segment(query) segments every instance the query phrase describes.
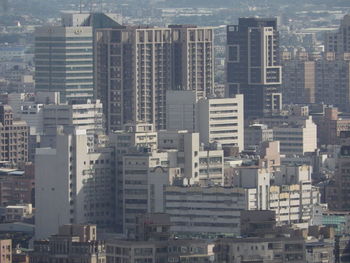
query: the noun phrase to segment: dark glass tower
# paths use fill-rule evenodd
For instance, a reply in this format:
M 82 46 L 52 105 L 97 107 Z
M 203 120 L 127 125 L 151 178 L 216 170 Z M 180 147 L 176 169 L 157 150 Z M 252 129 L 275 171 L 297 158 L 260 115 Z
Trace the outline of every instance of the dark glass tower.
M 274 18 L 239 18 L 239 25 L 231 25 L 227 27 L 227 71 L 226 96 L 231 97 L 236 94 L 244 94 L 244 100 L 245 118 L 251 118 L 260 117 L 279 112 L 282 103 L 281 92 L 281 69 L 279 55 L 279 34 L 277 30 L 277 20 Z

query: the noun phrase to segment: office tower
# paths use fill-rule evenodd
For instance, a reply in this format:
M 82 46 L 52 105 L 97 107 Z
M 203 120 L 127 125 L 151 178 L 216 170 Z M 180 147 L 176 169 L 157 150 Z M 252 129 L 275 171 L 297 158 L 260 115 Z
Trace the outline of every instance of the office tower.
M 200 138 L 201 142 L 207 145 L 214 142 L 221 144 L 223 148 L 230 148 L 235 147 L 240 150 L 244 150 L 244 132 L 243 95 L 238 94 L 231 98 L 209 99 L 203 99 L 198 102 L 198 130 L 200 133 Z
M 281 97 L 281 87 L 282 75 L 279 57 L 279 34 L 277 30 L 277 19 L 249 18 L 239 18 L 239 25 L 227 26 L 227 72 L 226 97 L 231 97 L 236 94 L 244 94 L 244 102 L 245 116 L 249 118 L 254 117 L 259 117 L 280 111 L 282 102 Z
M 325 33 L 325 52 L 333 52 L 337 54 L 338 55 L 340 55 L 344 53 L 350 52 L 350 38 L 349 40 L 348 36 L 350 33 L 350 14 L 346 14 L 341 21 L 340 27 L 339 27 L 338 31 Z
M 24 163 L 28 161 L 28 144 L 29 128 L 25 122 L 20 120 L 14 120 L 12 108 L 8 105 L 0 105 L 0 135 L 1 139 L 0 150 L 0 161 L 7 162 L 15 164 L 19 164 Z
M 114 14 L 92 13 L 66 13 L 62 13 L 61 26 L 45 26 L 36 28 L 35 35 L 35 79 L 36 83 L 35 87 L 36 91 L 55 91 L 60 92 L 61 102 L 70 102 L 75 101 L 86 102 L 87 99 L 92 99 L 94 95 L 93 89 L 94 84 L 93 61 L 93 37 L 97 28 L 112 27 L 120 27 L 119 23 L 120 17 Z
M 33 249 L 30 253 L 30 262 L 35 263 L 43 263 L 56 262 L 58 258 L 63 263 L 62 259 L 66 262 L 75 262 L 98 263 L 106 263 L 106 256 L 105 241 L 97 241 L 97 232 L 96 225 L 64 225 L 59 227 L 58 231 L 45 240 L 40 240 L 34 241 Z
M 292 56 L 290 52 L 283 52 L 281 62 L 283 70 L 282 79 L 282 96 L 284 104 L 295 104 L 300 103 L 302 104 L 315 103 L 316 89 L 316 73 L 315 69 L 316 65 L 316 62 L 310 59 L 308 53 L 304 52 L 299 52 L 296 56 Z
M 36 28 L 35 33 L 35 79 L 36 83 L 35 87 L 36 91 L 56 91 L 60 92 L 61 102 L 84 101 L 93 98 L 93 31 L 92 27 L 84 26 L 69 27 L 61 26 L 45 26 Z
M 214 34 L 212 28 L 183 25 L 173 25 L 168 27 L 172 29 L 173 52 L 172 71 L 173 75 L 172 82 L 172 89 L 181 90 L 191 90 L 195 92 L 197 100 L 209 96 L 212 92 L 214 86 L 213 41 Z
M 107 131 L 120 130 L 127 122 L 145 122 L 153 124 L 156 129 L 166 129 L 166 90 L 173 89 L 193 90 L 198 98 L 206 97 L 213 82 L 213 72 L 212 29 L 206 28 L 172 26 L 168 28 L 136 27 L 129 27 L 114 29 L 103 29 L 97 30 L 95 40 L 96 45 L 95 56 L 95 77 L 96 97 L 102 100 L 106 117 Z
M 100 227 L 106 229 L 113 229 L 115 204 L 115 170 L 114 149 L 110 147 L 105 147 L 102 145 L 95 145 L 92 148 L 88 146 L 88 137 L 85 130 L 76 130 L 70 131 L 67 129 L 58 131 L 55 148 L 38 148 L 36 154 L 36 163 L 35 180 L 36 190 L 35 194 L 36 208 L 36 238 L 45 238 L 57 232 L 60 225 L 67 224 L 95 223 Z

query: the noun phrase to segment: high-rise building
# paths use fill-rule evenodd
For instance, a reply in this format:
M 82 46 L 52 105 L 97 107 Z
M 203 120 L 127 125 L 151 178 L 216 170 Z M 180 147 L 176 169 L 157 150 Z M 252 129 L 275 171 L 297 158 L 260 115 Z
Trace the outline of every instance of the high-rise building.
M 226 92 L 226 97 L 231 97 L 236 94 L 244 94 L 245 117 L 256 117 L 277 112 L 281 109 L 282 100 L 281 95 L 281 89 L 282 73 L 279 56 L 279 34 L 277 28 L 277 19 L 261 18 L 240 18 L 238 25 L 227 26 L 227 69 Z
M 85 101 L 93 98 L 93 31 L 92 27 L 86 26 L 76 26 L 72 27 L 58 26 L 46 26 L 36 28 L 35 35 L 35 79 L 36 83 L 35 88 L 38 91 L 59 91 L 60 93 L 62 102 L 71 101 Z
M 36 91 L 56 91 L 60 92 L 61 102 L 81 101 L 85 102 L 88 99 L 92 99 L 94 95 L 93 88 L 94 88 L 93 57 L 93 37 L 97 28 L 112 27 L 120 27 L 119 23 L 120 17 L 114 14 L 92 13 L 71 13 L 67 12 L 62 14 L 61 26 L 45 26 L 36 28 L 35 35 L 35 87 Z
M 311 60 L 307 52 L 299 52 L 296 56 L 292 56 L 290 52 L 283 52 L 281 62 L 283 69 L 282 81 L 282 85 L 283 103 L 287 104 L 306 103 L 315 103 L 316 89 L 315 73 L 315 61 Z
M 324 54 L 323 58 L 316 61 L 316 103 L 320 103 L 329 104 L 333 105 L 337 107 L 342 111 L 350 112 L 350 53 L 345 53 L 337 56 L 335 53 L 329 52 Z
M 107 131 L 118 130 L 122 129 L 124 123 L 141 121 L 153 124 L 156 128 L 160 129 L 165 128 L 165 107 L 166 91 L 171 85 L 171 30 L 167 28 L 141 28 L 129 27 L 122 29 L 102 29 L 97 31 L 96 36 L 96 96 L 101 99 L 104 106 L 104 112 L 106 116 Z
M 332 32 L 327 32 L 325 35 L 325 52 L 333 52 L 340 55 L 341 54 L 345 53 L 350 52 L 350 38 L 349 40 L 348 36 L 350 33 L 350 14 L 346 14 L 342 20 L 338 31 Z
M 194 26 L 171 26 L 167 28 L 143 27 L 131 27 L 97 30 L 95 38 L 96 45 L 95 56 L 95 77 L 96 97 L 102 100 L 106 117 L 107 131 L 120 130 L 127 122 L 145 122 L 153 124 L 156 129 L 166 129 L 166 91 L 170 89 L 193 90 L 198 98 L 206 97 L 212 87 L 213 81 L 213 34 L 211 28 L 198 28 Z
M 197 99 L 205 98 L 210 95 L 214 86 L 213 41 L 214 36 L 213 29 L 209 27 L 202 27 L 183 25 L 173 25 L 168 27 L 170 27 L 172 31 L 173 51 L 173 66 L 172 71 L 173 75 L 172 82 L 172 88 L 179 90 L 190 90 L 194 91 Z

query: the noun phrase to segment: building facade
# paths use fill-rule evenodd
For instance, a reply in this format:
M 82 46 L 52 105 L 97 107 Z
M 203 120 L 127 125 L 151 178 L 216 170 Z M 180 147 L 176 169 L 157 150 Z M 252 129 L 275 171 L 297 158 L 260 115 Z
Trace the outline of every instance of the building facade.
M 35 183 L 37 191 L 35 192 L 36 208 L 36 238 L 43 239 L 57 232 L 60 225 L 69 224 L 95 223 L 100 227 L 105 229 L 113 227 L 115 217 L 114 213 L 115 209 L 115 169 L 114 148 L 96 145 L 92 148 L 88 146 L 88 137 L 85 130 L 76 130 L 72 131 L 59 131 L 57 135 L 55 148 L 38 148 L 36 154 L 36 160 Z
M 76 26 L 46 26 L 36 28 L 35 35 L 35 87 L 36 91 L 60 91 L 61 102 L 78 101 L 85 101 L 93 98 L 93 31 L 92 27 Z
M 226 69 L 227 73 L 226 88 L 226 97 L 231 97 L 236 94 L 244 94 L 244 108 L 246 117 L 259 117 L 279 111 L 282 105 L 281 89 L 282 77 L 282 73 L 279 56 L 279 34 L 277 28 L 277 20 L 264 18 L 240 18 L 238 25 L 229 25 L 227 28 L 227 58 Z
M 200 134 L 200 138 L 201 142 L 207 145 L 215 142 L 221 144 L 223 148 L 227 147 L 228 148 L 236 147 L 240 150 L 244 150 L 244 130 L 243 95 L 238 94 L 231 98 L 207 99 L 203 99 L 198 102 L 198 130 Z

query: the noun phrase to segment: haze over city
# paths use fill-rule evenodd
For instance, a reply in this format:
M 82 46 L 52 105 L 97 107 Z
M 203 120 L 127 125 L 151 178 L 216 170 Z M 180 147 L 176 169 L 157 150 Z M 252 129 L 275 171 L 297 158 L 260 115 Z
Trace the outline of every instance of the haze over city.
M 346 0 L 269 0 L 176 0 L 0 0 L 0 263 L 168 263 L 350 263 L 350 2 Z

